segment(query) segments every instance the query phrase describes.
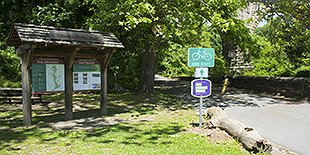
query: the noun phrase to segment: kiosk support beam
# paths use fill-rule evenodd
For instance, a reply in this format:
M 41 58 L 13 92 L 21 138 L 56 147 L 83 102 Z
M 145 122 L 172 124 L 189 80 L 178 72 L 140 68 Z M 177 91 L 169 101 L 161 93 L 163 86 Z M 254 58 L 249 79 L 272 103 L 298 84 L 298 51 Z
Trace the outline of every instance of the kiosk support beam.
M 100 100 L 100 115 L 103 116 L 108 114 L 108 104 L 107 87 L 107 73 L 108 65 L 111 59 L 113 54 L 116 50 L 117 49 L 112 49 L 112 50 L 106 53 L 104 57 L 100 60 L 101 64 L 101 83 Z
M 22 53 L 20 54 L 22 69 L 22 93 L 23 101 L 22 99 L 23 105 L 22 107 L 23 111 L 23 124 L 29 126 L 31 125 L 32 119 L 32 111 L 31 104 L 32 106 L 31 93 L 31 67 L 30 69 L 32 58 L 32 54 L 35 47 L 36 46 L 32 46 L 26 45 L 28 46 L 22 45 L 17 49 L 17 53 Z
M 73 67 L 74 58 L 76 54 L 79 49 L 77 47 L 71 54 L 71 55 L 65 58 L 65 119 L 68 120 L 72 120 L 73 118 L 73 105 L 72 101 L 73 87 L 73 72 L 72 65 Z

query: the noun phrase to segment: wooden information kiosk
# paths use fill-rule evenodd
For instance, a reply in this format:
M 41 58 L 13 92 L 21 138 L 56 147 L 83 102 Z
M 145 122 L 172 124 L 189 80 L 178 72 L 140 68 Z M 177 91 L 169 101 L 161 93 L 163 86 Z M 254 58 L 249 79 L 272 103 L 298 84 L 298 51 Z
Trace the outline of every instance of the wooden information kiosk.
M 121 42 L 111 33 L 97 31 L 76 29 L 58 28 L 47 26 L 40 26 L 29 24 L 21 24 L 17 23 L 13 25 L 8 41 L 8 44 L 16 47 L 16 54 L 20 57 L 22 66 L 22 75 L 23 119 L 24 125 L 31 125 L 32 118 L 31 99 L 31 95 L 34 90 L 42 90 L 46 91 L 54 88 L 58 90 L 64 90 L 65 96 L 65 119 L 69 120 L 73 118 L 73 106 L 72 102 L 73 88 L 73 66 L 76 60 L 93 59 L 99 63 L 100 69 L 100 84 L 95 86 L 100 89 L 100 115 L 106 115 L 108 102 L 107 97 L 107 68 L 110 60 L 114 52 L 119 48 L 124 48 Z M 63 78 L 63 87 L 60 83 L 56 83 L 56 86 L 51 88 L 41 83 L 35 83 L 35 89 L 32 89 L 32 76 L 36 76 L 36 78 L 49 80 L 38 71 L 38 67 L 47 67 L 49 66 L 54 67 L 54 72 L 59 74 L 53 78 Z M 64 63 L 62 65 L 41 65 L 39 64 L 58 64 Z M 36 66 L 32 67 L 33 61 L 37 62 Z M 34 68 L 35 72 L 32 72 L 32 68 Z M 56 72 L 57 68 L 61 72 Z M 60 75 L 64 71 L 64 75 Z

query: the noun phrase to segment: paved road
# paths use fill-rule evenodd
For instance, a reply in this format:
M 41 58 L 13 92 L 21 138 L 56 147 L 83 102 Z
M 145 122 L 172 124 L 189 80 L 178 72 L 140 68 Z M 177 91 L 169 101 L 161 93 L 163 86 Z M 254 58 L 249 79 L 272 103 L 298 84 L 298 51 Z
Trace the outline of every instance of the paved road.
M 258 132 L 260 134 L 266 138 L 291 150 L 299 154 L 306 155 L 310 155 L 310 103 L 308 100 L 296 101 L 286 101 L 282 99 L 276 99 L 269 97 L 264 97 L 259 95 L 249 94 L 242 94 L 234 93 L 226 96 L 233 97 L 241 100 L 248 101 L 257 105 L 253 107 L 246 107 L 234 106 L 225 108 L 226 113 L 233 118 L 238 120 L 245 124 L 255 128 Z
M 245 124 L 254 128 L 260 134 L 267 139 L 288 149 L 298 154 L 305 155 L 310 155 L 310 101 L 305 99 L 300 101 L 294 101 L 277 96 L 270 96 L 252 93 L 248 91 L 229 88 L 225 96 L 219 95 L 222 87 L 214 85 L 212 89 L 212 96 L 204 99 L 204 107 L 205 109 L 212 106 L 219 106 L 223 108 L 229 116 Z M 199 101 L 197 98 L 193 98 L 190 94 L 190 81 L 179 81 L 171 79 L 167 79 L 160 77 L 156 77 L 157 85 L 163 91 L 174 94 L 193 106 L 193 107 L 198 109 Z

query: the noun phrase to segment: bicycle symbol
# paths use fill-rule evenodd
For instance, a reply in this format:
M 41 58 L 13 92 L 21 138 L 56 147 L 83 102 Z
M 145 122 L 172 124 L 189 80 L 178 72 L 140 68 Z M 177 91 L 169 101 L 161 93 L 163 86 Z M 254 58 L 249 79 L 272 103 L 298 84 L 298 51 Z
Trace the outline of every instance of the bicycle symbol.
M 206 52 L 206 50 L 202 49 L 200 49 L 196 52 L 195 52 L 191 55 L 192 59 L 196 61 L 201 59 L 207 61 L 211 60 L 212 59 L 212 55 L 211 54 Z

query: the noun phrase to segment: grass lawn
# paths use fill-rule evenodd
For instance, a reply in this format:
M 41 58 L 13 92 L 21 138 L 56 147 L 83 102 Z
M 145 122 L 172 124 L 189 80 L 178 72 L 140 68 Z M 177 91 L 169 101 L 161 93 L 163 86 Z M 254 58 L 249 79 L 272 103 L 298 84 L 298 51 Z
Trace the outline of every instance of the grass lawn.
M 50 124 L 60 121 L 64 121 L 64 111 L 63 95 L 46 96 L 44 100 L 52 100 L 52 103 L 38 104 L 33 105 L 33 126 L 28 127 L 22 126 L 22 112 L 20 104 L 0 104 L 0 154 L 121 154 L 119 155 L 127 154 L 160 155 L 165 154 L 169 155 L 173 154 L 180 155 L 193 155 L 208 154 L 213 155 L 220 154 L 224 155 L 231 154 L 250 154 L 241 148 L 240 144 L 233 140 L 219 142 L 217 143 L 211 141 L 208 137 L 188 132 L 187 129 L 193 127 L 189 124 L 197 121 L 196 110 L 192 109 L 183 102 L 172 96 L 163 93 L 159 93 L 147 99 L 141 99 L 130 93 L 122 93 L 120 94 L 109 94 L 109 115 L 101 118 L 105 119 L 122 120 L 110 125 L 95 127 L 90 129 L 58 130 L 54 129 Z M 99 94 L 74 94 L 74 115 L 75 119 L 94 117 L 99 118 Z

